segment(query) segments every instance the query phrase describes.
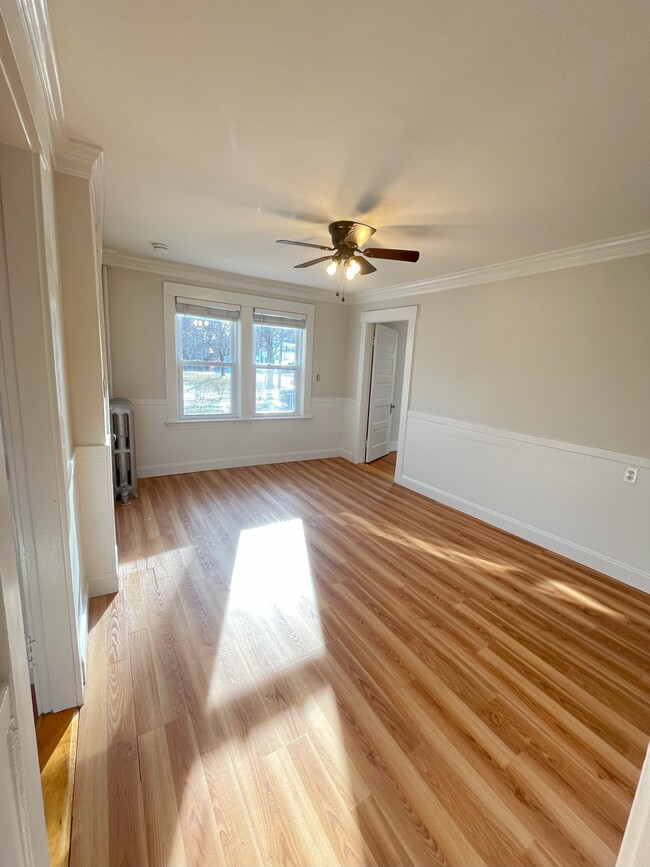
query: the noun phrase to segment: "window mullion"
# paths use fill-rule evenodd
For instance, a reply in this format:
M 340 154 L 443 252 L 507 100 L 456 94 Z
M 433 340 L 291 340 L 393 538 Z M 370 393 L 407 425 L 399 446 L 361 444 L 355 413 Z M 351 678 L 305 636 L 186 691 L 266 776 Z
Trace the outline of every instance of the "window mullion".
M 253 353 L 253 308 L 248 306 L 242 306 L 240 317 L 240 349 L 238 357 L 239 365 L 239 397 L 240 417 L 245 418 L 252 418 L 254 408 L 254 376 Z

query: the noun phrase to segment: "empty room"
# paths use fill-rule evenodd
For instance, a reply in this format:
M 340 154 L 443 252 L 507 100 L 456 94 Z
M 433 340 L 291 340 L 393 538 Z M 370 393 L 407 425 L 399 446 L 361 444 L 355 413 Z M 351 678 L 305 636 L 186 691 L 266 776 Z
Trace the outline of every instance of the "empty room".
M 650 5 L 612 0 L 413 0 L 323 4 L 310 0 L 138 0 L 0 0 L 0 867 L 647 867 L 650 863 L 650 83 Z

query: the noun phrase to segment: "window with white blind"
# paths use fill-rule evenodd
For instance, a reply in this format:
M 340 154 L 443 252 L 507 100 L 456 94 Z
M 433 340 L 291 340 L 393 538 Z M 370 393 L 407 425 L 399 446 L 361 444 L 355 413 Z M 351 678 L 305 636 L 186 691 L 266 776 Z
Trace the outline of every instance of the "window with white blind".
M 314 318 L 313 305 L 164 282 L 166 379 L 167 385 L 167 421 L 172 424 L 179 423 L 304 417 L 310 415 L 311 365 Z
M 255 308 L 253 312 L 254 340 L 253 338 L 255 396 L 254 411 L 255 415 L 288 414 L 295 414 L 300 404 L 300 390 L 303 378 L 302 374 L 303 358 L 303 337 L 306 325 L 306 316 Z
M 237 331 L 240 315 L 239 307 L 218 305 L 205 301 L 199 302 L 189 298 L 175 297 L 177 376 L 179 418 L 236 416 L 238 412 L 236 383 L 237 379 Z

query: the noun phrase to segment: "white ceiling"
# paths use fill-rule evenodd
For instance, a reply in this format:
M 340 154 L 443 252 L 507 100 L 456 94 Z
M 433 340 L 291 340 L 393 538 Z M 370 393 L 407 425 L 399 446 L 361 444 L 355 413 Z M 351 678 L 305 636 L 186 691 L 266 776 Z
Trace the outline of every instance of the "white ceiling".
M 151 240 L 168 243 L 170 259 L 239 273 L 323 287 L 332 285 L 322 266 L 296 271 L 291 267 L 318 252 L 274 244 L 278 237 L 328 244 L 327 223 L 334 219 L 358 219 L 377 227 L 376 245 L 420 248 L 419 264 L 377 262 L 378 273 L 355 280 L 357 287 L 373 290 L 650 228 L 650 49 L 650 4 L 645 0 L 362 0 L 322 3 L 311 0 L 49 0 L 66 117 L 72 130 L 106 149 L 106 246 L 149 255 Z

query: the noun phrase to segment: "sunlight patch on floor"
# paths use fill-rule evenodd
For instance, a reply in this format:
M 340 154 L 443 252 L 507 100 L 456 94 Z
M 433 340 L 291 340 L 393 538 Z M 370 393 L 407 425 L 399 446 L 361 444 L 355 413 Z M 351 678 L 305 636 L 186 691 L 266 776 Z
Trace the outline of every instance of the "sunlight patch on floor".
M 351 513 L 343 512 L 340 517 L 344 519 L 346 524 L 355 524 L 368 534 L 433 557 L 459 564 L 471 564 L 495 574 L 511 572 L 512 566 L 505 565 L 488 559 L 432 544 L 405 532 L 392 532 Z
M 568 598 L 569 600 L 597 611 L 618 620 L 626 620 L 625 616 L 620 612 L 613 609 L 603 604 L 565 583 L 553 579 L 549 579 L 541 582 L 537 585 L 542 592 L 555 598 Z
M 278 609 L 284 614 L 298 613 L 305 603 L 316 605 L 316 596 L 312 578 L 302 519 L 295 519 L 241 531 L 232 578 L 228 606 L 229 611 L 241 610 L 264 619 L 272 619 Z
M 351 769 L 334 686 L 326 677 L 327 646 L 320 621 L 317 599 L 302 519 L 293 519 L 241 531 L 217 646 L 196 643 L 195 679 L 202 681 L 204 718 L 219 727 L 224 737 L 203 757 L 212 779 L 229 779 L 232 785 L 264 786 L 255 794 L 241 792 L 244 799 L 253 797 L 252 812 L 265 809 L 267 796 L 279 807 L 281 823 L 304 829 L 306 839 L 300 842 L 315 852 L 327 853 L 328 863 L 339 863 L 326 834 L 312 831 L 328 825 L 322 810 L 332 813 L 349 861 L 362 867 L 366 864 L 364 836 L 349 813 L 359 801 L 358 778 Z M 270 653 L 278 654 L 272 666 Z

